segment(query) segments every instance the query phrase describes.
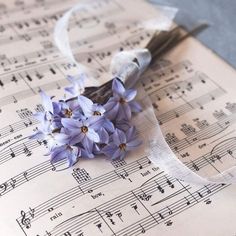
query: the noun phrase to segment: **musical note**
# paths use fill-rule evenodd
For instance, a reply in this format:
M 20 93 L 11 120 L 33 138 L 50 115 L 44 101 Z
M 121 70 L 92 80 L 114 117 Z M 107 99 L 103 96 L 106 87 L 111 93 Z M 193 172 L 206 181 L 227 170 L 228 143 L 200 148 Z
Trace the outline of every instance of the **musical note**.
M 102 223 L 101 222 L 97 222 L 95 223 L 97 227 L 101 233 L 103 232 L 102 229 Z
M 135 211 L 139 216 L 140 214 L 138 211 L 138 207 L 136 203 L 132 204 L 131 205 L 131 206 Z
M 169 178 L 166 178 L 166 181 L 168 185 L 170 188 L 174 188 L 174 185 L 172 181 L 171 182 Z
M 166 222 L 166 226 L 170 226 L 174 223 L 170 220 Z
M 192 161 L 192 167 L 197 171 L 199 171 L 199 167 L 195 164 L 196 163 Z
M 23 151 L 26 155 L 27 156 L 31 156 L 32 154 L 32 153 L 25 144 L 23 144 L 24 146 Z
M 158 214 L 160 218 L 160 219 L 164 219 L 164 216 L 160 213 L 158 213 Z
M 128 155 L 125 160 L 106 161 L 94 160 L 95 164 L 91 166 L 87 160 L 81 160 L 76 167 L 62 171 L 66 166 L 66 161 L 52 163 L 42 155 L 46 141 L 37 141 L 26 138 L 39 124 L 32 116 L 33 111 L 44 112 L 37 93 L 43 90 L 51 96 L 61 96 L 62 90 L 68 83 L 64 76 L 77 74 L 78 68 L 61 54 L 53 43 L 51 38 L 55 23 L 65 11 L 75 4 L 70 1 L 59 2 L 38 0 L 30 3 L 18 1 L 10 7 L 5 3 L 0 5 L 0 11 L 2 22 L 0 27 L 1 67 L 0 88 L 2 92 L 0 99 L 2 125 L 0 129 L 1 144 L 10 139 L 9 146 L 1 146 L 0 155 L 0 164 L 3 171 L 0 174 L 2 180 L 0 206 L 4 214 L 0 214 L 1 223 L 9 219 L 9 224 L 4 224 L 2 231 L 7 233 L 10 224 L 15 235 L 24 234 L 78 236 L 93 234 L 116 235 L 149 234 L 149 229 L 158 232 L 161 224 L 172 226 L 173 233 L 179 227 L 173 223 L 177 214 L 183 223 L 182 213 L 188 209 L 206 211 L 205 205 L 211 203 L 209 197 L 229 186 L 218 185 L 192 186 L 165 174 L 148 159 L 144 154 Z M 153 63 L 147 71 L 142 81 L 145 91 L 149 95 L 167 142 L 176 155 L 190 168 L 195 171 L 215 167 L 224 169 L 229 158 L 234 164 L 234 142 L 226 142 L 212 150 L 213 145 L 229 138 L 230 133 L 235 129 L 236 119 L 234 102 L 227 90 L 220 87 L 223 83 L 210 68 L 212 78 L 206 77 L 207 69 L 202 53 L 205 49 L 193 43 L 193 49 L 189 40 L 188 54 L 189 60 L 185 59 L 182 54 L 178 55 L 178 62 L 170 55 Z M 102 0 L 91 4 L 92 13 L 89 9 L 82 9 L 78 14 L 74 14 L 69 27 L 73 37 L 71 44 L 76 59 L 83 64 L 95 69 L 97 82 L 105 81 L 111 58 L 116 52 L 145 46 L 152 34 L 138 26 L 143 13 L 147 12 L 144 6 L 139 17 L 135 15 L 135 8 L 130 10 L 133 20 L 123 19 L 120 15 L 127 14 L 129 5 L 118 1 Z M 215 62 L 228 80 L 230 76 L 216 60 Z M 200 59 L 191 58 L 191 50 L 196 50 Z M 15 221 L 15 212 L 18 208 L 23 209 L 17 218 L 18 226 Z M 214 207 L 223 202 L 228 206 L 220 195 Z M 217 230 L 223 226 L 218 222 L 214 223 Z M 6 52 L 8 47 L 17 48 L 10 53 Z M 102 193 L 95 200 L 91 196 L 98 193 Z M 18 196 L 21 201 L 13 202 L 14 196 Z M 36 181 L 38 187 L 30 192 Z M 32 208 L 26 206 L 37 203 Z M 204 227 L 212 227 L 212 222 Z M 140 175 L 146 172 L 150 173 L 145 176 Z M 199 145 L 206 143 L 200 150 Z M 82 30 L 77 35 L 75 30 Z M 19 15 L 16 21 L 14 14 Z M 193 221 L 189 227 L 194 226 Z M 205 71 L 201 72 L 201 66 Z M 226 222 L 228 216 L 224 216 Z M 32 199 L 34 194 L 37 198 Z
M 189 200 L 188 201 L 187 197 L 185 197 L 186 201 L 186 205 L 190 205 L 191 204 Z
M 146 231 L 142 225 L 140 223 L 141 233 L 143 233 L 143 235 Z
M 10 155 L 12 158 L 16 157 L 16 156 L 12 149 L 10 147 L 9 151 L 10 149 Z
M 167 206 L 169 216 L 170 215 L 174 214 L 173 213 L 171 209 Z
M 164 193 L 165 192 L 163 188 L 157 183 L 157 189 L 160 191 L 158 192 Z
M 24 172 L 23 175 L 26 180 L 29 181 L 27 175 L 28 177 L 28 172 Z
M 143 191 L 142 190 L 142 194 L 139 195 L 139 198 L 144 201 L 149 201 L 151 199 L 152 195 L 147 194 Z

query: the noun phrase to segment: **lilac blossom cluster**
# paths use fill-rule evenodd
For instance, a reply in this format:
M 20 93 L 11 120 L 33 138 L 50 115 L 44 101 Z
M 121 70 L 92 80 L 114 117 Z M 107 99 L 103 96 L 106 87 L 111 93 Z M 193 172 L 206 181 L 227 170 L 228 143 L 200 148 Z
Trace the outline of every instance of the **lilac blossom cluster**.
M 118 158 L 123 159 L 128 151 L 133 150 L 141 144 L 137 137 L 137 133 L 135 127 L 130 124 L 132 113 L 141 111 L 140 105 L 134 99 L 138 91 L 131 89 L 126 90 L 121 82 L 117 79 L 113 79 L 112 88 L 113 96 L 109 98 L 106 104 L 101 105 L 80 94 L 83 89 L 83 81 L 74 77 L 68 78 L 72 85 L 66 88 L 65 91 L 70 94 L 71 98 L 57 101 L 52 101 L 52 99 L 42 91 L 41 94 L 44 111 L 35 114 L 36 119 L 41 122 L 35 133 L 30 136 L 30 138 L 46 142 L 49 151 L 48 153 L 51 157 L 51 162 L 55 163 L 63 159 L 67 159 L 70 166 L 74 165 L 80 158 L 93 158 L 98 155 L 104 154 L 113 160 Z

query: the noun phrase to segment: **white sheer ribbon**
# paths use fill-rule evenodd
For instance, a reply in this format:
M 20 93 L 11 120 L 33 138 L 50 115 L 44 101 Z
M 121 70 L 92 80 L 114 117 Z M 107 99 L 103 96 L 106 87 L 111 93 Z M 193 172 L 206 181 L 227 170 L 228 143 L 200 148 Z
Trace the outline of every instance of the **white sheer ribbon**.
M 160 168 L 172 176 L 183 180 L 197 184 L 220 183 L 236 183 L 236 168 L 234 167 L 214 176 L 208 177 L 202 177 L 192 171 L 179 160 L 172 151 L 166 142 L 162 134 L 153 110 L 152 105 L 144 90 L 140 91 L 143 95 L 142 101 L 145 101 L 144 105 L 145 107 L 144 111 L 139 115 L 139 119 L 141 119 L 141 123 L 147 122 L 151 131 L 149 134 L 147 145 L 148 145 L 148 155 L 151 161 Z M 147 68 L 151 60 L 151 53 L 146 49 L 134 49 L 136 50 L 122 52 L 115 55 L 111 62 L 111 71 L 112 75 L 120 78 L 124 83 L 125 81 L 127 87 L 133 87 L 142 72 Z M 61 53 L 78 66 L 80 73 L 88 73 L 89 70 L 83 65 L 77 62 L 72 52 L 69 41 L 68 31 L 67 29 L 71 15 L 79 10 L 88 9 L 90 5 L 84 4 L 78 4 L 65 13 L 63 17 L 59 19 L 55 27 L 54 36 L 55 42 Z M 156 29 L 162 30 L 170 26 L 169 22 L 163 22 L 167 19 L 163 20 L 159 20 L 159 26 L 157 19 L 155 19 Z M 171 21 L 175 15 L 176 11 L 167 10 L 170 11 L 169 16 L 171 15 L 172 19 L 168 19 Z M 145 22 L 146 25 L 153 25 L 153 21 Z M 158 10 L 161 10 L 160 6 Z

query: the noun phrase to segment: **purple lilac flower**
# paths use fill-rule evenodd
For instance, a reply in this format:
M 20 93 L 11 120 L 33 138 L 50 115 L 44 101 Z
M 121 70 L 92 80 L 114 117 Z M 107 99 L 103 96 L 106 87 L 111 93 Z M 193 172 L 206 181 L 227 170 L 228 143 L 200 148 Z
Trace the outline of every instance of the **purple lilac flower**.
M 51 131 L 52 130 L 58 128 L 58 125 L 60 125 L 60 122 L 57 122 L 61 119 L 60 118 L 57 114 L 58 109 L 58 104 L 54 102 L 52 102 L 51 97 L 47 95 L 44 91 L 41 91 L 40 93 L 42 100 L 42 104 L 44 108 L 44 111 L 42 112 L 37 112 L 34 116 L 41 124 L 41 126 L 46 126 L 46 127 L 50 124 Z
M 74 165 L 77 161 L 78 159 L 81 155 L 81 151 L 78 147 L 74 146 L 72 146 L 65 144 L 66 145 L 59 146 L 54 148 L 51 152 L 51 162 L 54 163 L 64 159 L 68 159 L 69 165 L 70 167 Z
M 50 123 L 48 120 L 47 122 L 41 123 L 41 124 L 37 130 L 28 138 L 32 139 L 36 139 L 40 141 L 46 141 L 48 149 L 50 151 L 54 148 L 59 145 L 62 145 L 68 143 L 69 139 L 68 135 L 67 135 L 64 133 L 60 133 L 56 132 L 54 133 L 50 127 Z
M 70 100 L 68 101 L 60 101 L 60 107 L 59 116 L 62 118 L 72 118 L 77 119 L 82 117 L 81 110 L 81 108 L 77 100 Z
M 94 104 L 90 99 L 86 97 L 81 95 L 82 96 L 78 96 L 78 102 L 81 107 L 83 112 L 86 117 L 95 116 L 101 116 L 105 113 L 105 109 L 102 105 L 98 104 Z
M 124 132 L 118 129 L 116 129 L 112 136 L 111 135 L 112 140 L 109 144 L 102 149 L 102 150 L 104 154 L 112 159 L 118 159 L 116 158 L 124 159 L 125 155 L 126 157 L 127 152 L 136 148 L 141 144 L 141 141 L 137 139 L 137 135 L 136 131 L 134 127 L 132 127 L 128 129 L 127 132 Z
M 131 119 L 131 113 L 133 112 L 137 112 L 141 111 L 141 107 L 137 102 L 133 100 L 138 92 L 136 90 L 132 89 L 125 90 L 124 86 L 123 85 L 118 79 L 114 79 L 112 85 L 113 95 L 104 106 L 106 110 L 106 116 L 111 120 L 120 120 L 124 119 L 129 120 Z
M 75 97 L 81 94 L 82 92 L 83 94 L 84 88 L 85 76 L 83 75 L 80 75 L 76 76 L 68 76 L 67 78 L 71 84 L 71 86 L 65 88 L 65 91 L 72 95 L 72 97 Z
M 97 132 L 99 135 L 101 140 L 99 141 L 102 143 L 107 143 L 109 135 L 108 132 L 114 132 L 114 126 L 112 122 L 108 119 L 105 116 L 105 109 L 102 105 L 98 104 L 94 104 L 91 100 L 84 96 L 79 96 L 78 99 L 80 105 L 85 116 L 85 117 L 89 118 L 88 117 L 96 116 L 100 117 L 100 126 L 97 130 Z
M 97 155 L 104 154 L 113 159 L 119 158 L 123 159 L 128 151 L 135 149 L 141 143 L 137 138 L 135 128 L 130 125 L 131 112 L 140 112 L 141 108 L 138 103 L 133 100 L 137 93 L 134 89 L 125 90 L 124 86 L 118 79 L 114 79 L 112 84 L 113 96 L 104 106 L 94 103 L 87 97 L 80 95 L 82 89 L 84 89 L 83 81 L 84 77 L 67 77 L 73 85 L 65 90 L 74 96 L 67 100 L 61 100 L 57 102 L 53 102 L 51 98 L 42 91 L 41 94 L 44 111 L 36 114 L 35 117 L 40 121 L 40 125 L 34 134 L 29 137 L 47 142 L 48 147 L 52 162 L 56 162 L 66 158 L 68 159 L 69 166 L 74 165 L 80 157 L 93 158 Z
M 64 127 L 70 131 L 70 141 L 71 145 L 73 145 L 81 142 L 86 150 L 89 152 L 92 152 L 93 144 L 93 142 L 97 143 L 101 140 L 96 130 L 98 130 L 100 126 L 100 122 L 101 122 L 99 117 L 90 117 L 85 120 L 76 120 L 69 118 L 63 118 L 61 122 Z

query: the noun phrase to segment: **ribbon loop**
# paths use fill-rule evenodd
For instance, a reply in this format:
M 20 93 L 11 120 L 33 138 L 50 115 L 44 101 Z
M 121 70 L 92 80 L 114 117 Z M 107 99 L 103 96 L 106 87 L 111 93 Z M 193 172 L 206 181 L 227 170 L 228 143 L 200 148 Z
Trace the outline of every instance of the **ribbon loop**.
M 113 58 L 111 62 L 111 72 L 114 77 L 118 77 L 123 83 L 125 83 L 126 87 L 129 88 L 133 87 L 137 82 L 140 76 L 147 68 L 151 61 L 151 54 L 148 49 L 135 49 L 135 50 L 119 52 Z

